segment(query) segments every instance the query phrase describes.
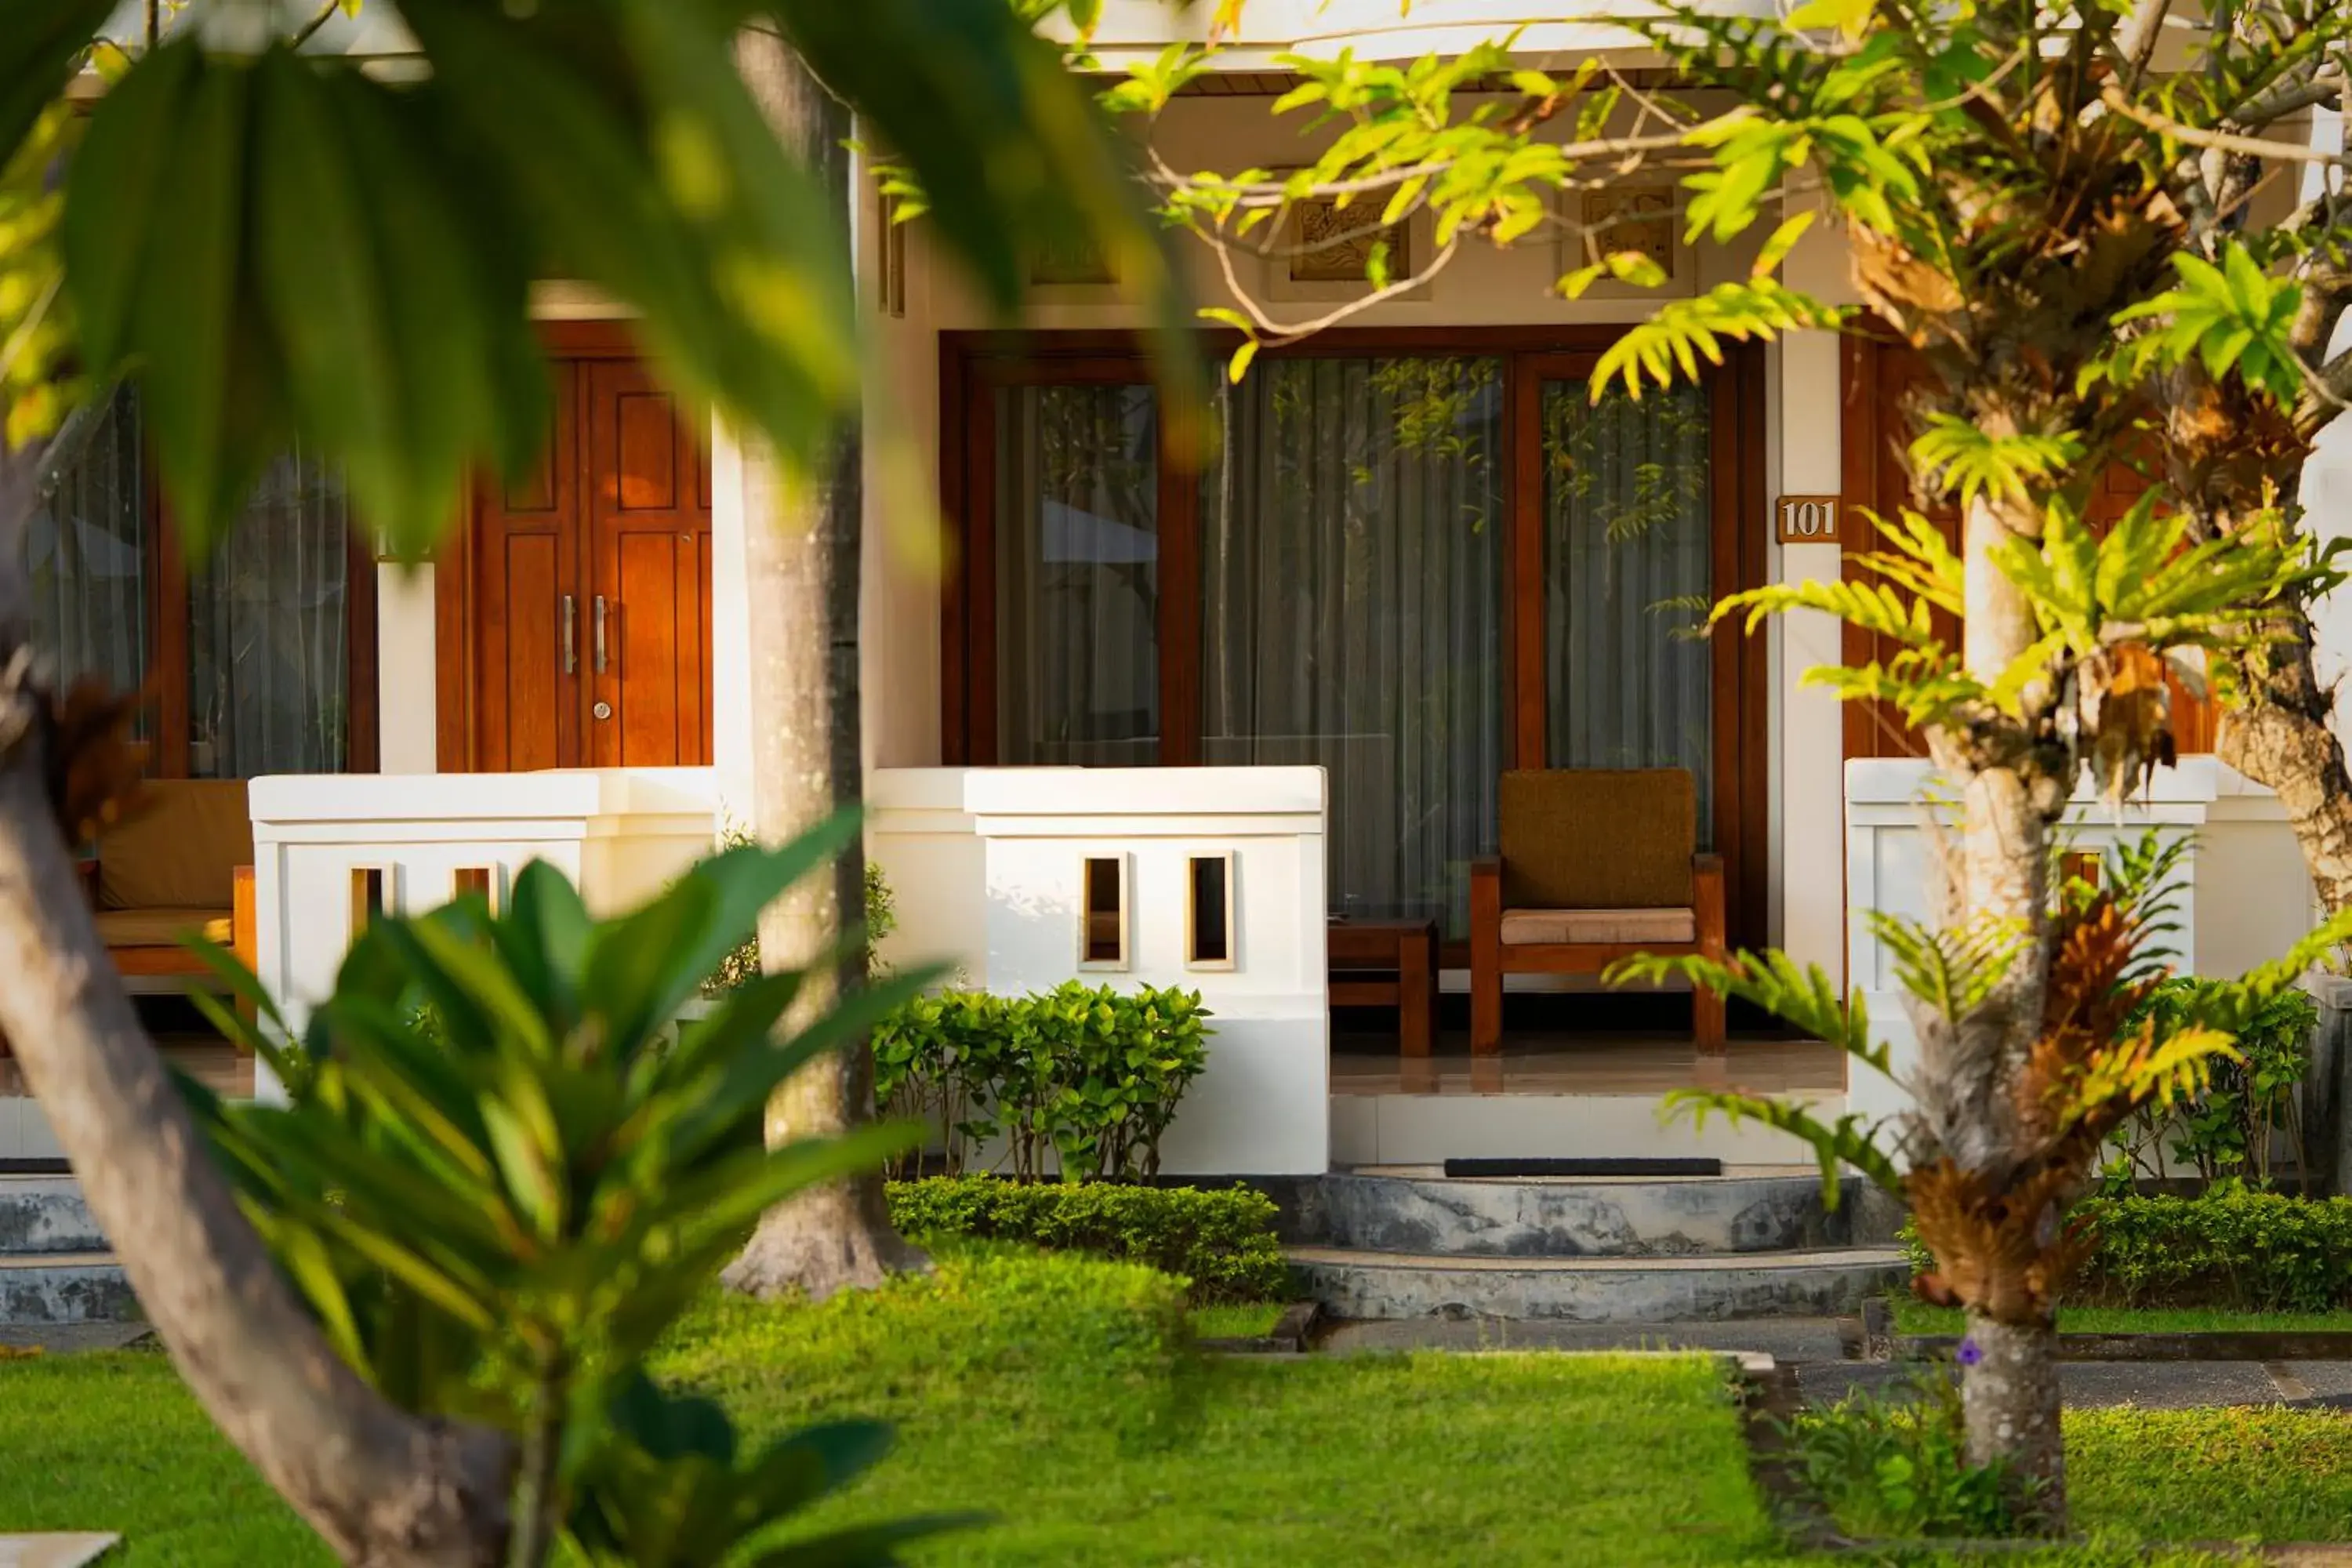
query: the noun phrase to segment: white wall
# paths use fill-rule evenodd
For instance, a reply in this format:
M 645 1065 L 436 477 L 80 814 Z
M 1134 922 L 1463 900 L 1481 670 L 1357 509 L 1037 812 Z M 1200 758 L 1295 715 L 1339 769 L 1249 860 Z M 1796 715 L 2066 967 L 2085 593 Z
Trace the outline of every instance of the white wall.
M 504 774 L 446 774 L 426 778 L 362 775 L 295 775 L 257 778 L 248 786 L 255 842 L 258 973 L 296 1029 L 316 1002 L 327 995 L 354 934 L 353 876 L 361 868 L 379 868 L 386 879 L 384 903 L 393 911 L 421 911 L 449 901 L 459 870 L 488 869 L 494 903 L 502 900 L 525 864 L 544 859 L 572 879 L 593 914 L 612 915 L 652 896 L 710 847 L 714 828 L 714 782 L 709 769 L 613 769 Z
M 1321 1173 L 1330 1162 L 1323 773 L 1317 768 L 1071 769 L 881 769 L 871 779 L 868 850 L 898 893 L 899 927 L 884 951 L 897 964 L 944 963 L 970 984 L 1004 995 L 1050 989 L 1072 978 L 1129 989 L 1146 984 L 1198 990 L 1214 1015 L 1206 1070 L 1187 1094 L 1162 1146 L 1163 1170 L 1172 1174 Z M 1129 859 L 1129 963 L 1118 971 L 1079 969 L 1082 860 L 1107 854 Z M 1233 854 L 1235 960 L 1231 967 L 1194 968 L 1186 963 L 1187 871 L 1192 856 Z
M 2143 795 L 2116 813 L 2087 793 L 2076 795 L 2062 829 L 2073 845 L 2090 852 L 2137 841 L 2149 827 L 2187 837 L 2190 846 L 2177 874 L 2178 929 L 2154 944 L 2181 972 L 2228 977 L 2279 957 L 2318 921 L 2316 901 L 2297 846 L 2276 798 L 2210 757 L 2191 757 L 2174 768 L 2158 769 Z M 1948 795 L 1925 759 L 1858 760 L 1845 765 L 1848 984 L 1863 990 L 1874 1036 L 1888 1044 L 1899 1077 L 1917 1064 L 1917 1049 L 1888 952 L 1870 930 L 1872 910 L 1919 919 L 1927 916 L 1938 832 L 1951 821 L 1950 811 L 1927 805 L 1931 795 Z M 1875 1116 L 1893 1114 L 1908 1102 L 1899 1088 L 1860 1068 L 1849 1076 L 1850 1108 Z

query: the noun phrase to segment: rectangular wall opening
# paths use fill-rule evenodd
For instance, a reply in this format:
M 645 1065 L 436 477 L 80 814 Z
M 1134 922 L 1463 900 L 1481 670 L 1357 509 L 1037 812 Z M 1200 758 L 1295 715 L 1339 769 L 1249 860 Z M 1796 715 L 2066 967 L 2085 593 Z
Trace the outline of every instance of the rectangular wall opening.
M 1128 897 L 1125 857 L 1087 857 L 1083 868 L 1083 923 L 1081 934 L 1080 968 L 1098 970 L 1120 970 L 1128 967 Z
M 493 867 L 467 867 L 456 869 L 453 874 L 452 898 L 460 899 L 474 896 L 481 898 L 494 914 L 499 913 L 502 900 L 499 896 L 498 868 Z
M 1233 886 L 1234 858 L 1229 853 L 1190 857 L 1188 867 L 1187 968 L 1228 971 L 1235 966 Z
M 383 867 L 354 867 L 351 873 L 351 936 L 355 941 L 379 918 L 389 911 L 392 883 L 392 870 Z

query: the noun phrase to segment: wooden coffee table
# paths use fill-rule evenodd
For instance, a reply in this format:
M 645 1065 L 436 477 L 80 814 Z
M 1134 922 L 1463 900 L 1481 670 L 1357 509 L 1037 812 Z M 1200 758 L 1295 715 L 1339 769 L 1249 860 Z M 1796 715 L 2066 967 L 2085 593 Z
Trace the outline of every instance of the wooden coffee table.
M 1335 1006 L 1393 1006 L 1398 1010 L 1400 1047 L 1405 1057 L 1428 1057 L 1435 1033 L 1438 936 L 1435 920 L 1370 920 L 1335 918 L 1328 925 L 1328 1004 Z

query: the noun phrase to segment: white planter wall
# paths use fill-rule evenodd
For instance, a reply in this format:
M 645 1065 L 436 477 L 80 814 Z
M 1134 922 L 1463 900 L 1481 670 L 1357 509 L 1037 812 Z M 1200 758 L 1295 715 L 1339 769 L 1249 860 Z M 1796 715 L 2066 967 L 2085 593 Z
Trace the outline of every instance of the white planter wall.
M 2063 831 L 2086 853 L 2137 840 L 2150 826 L 2188 837 L 2190 846 L 2179 871 L 2177 930 L 2165 941 L 2172 962 L 2184 972 L 2231 976 L 2278 957 L 2318 922 L 2318 908 L 2299 850 L 2276 797 L 2210 757 L 2198 756 L 2158 772 L 2145 793 L 2118 814 L 2086 792 L 2071 804 Z M 1846 764 L 1847 984 L 1863 989 L 1874 1032 L 1889 1045 L 1898 1074 L 1916 1064 L 1917 1048 L 1885 949 L 1871 932 L 1868 914 L 1874 910 L 1921 919 L 1927 914 L 1934 845 L 1930 823 L 1951 823 L 1950 807 L 1929 807 L 1930 795 L 1949 797 L 1928 762 L 1907 759 L 1855 761 Z M 1900 1089 L 1859 1066 L 1851 1072 L 1850 1107 L 1877 1117 L 1891 1114 L 1906 1103 Z
M 1329 1161 L 1324 774 L 1318 767 L 1143 769 L 882 769 L 868 781 L 868 849 L 897 891 L 899 925 L 887 951 L 896 963 L 947 963 L 971 985 L 1007 995 L 1052 988 L 1072 978 L 1129 989 L 1147 984 L 1199 990 L 1214 1015 L 1206 1070 L 1189 1091 L 1162 1145 L 1163 1171 L 1179 1174 L 1321 1173 Z M 1125 855 L 1129 867 L 1129 965 L 1118 971 L 1079 969 L 1082 867 L 1088 856 Z M 1233 854 L 1235 956 L 1231 968 L 1190 968 L 1185 950 L 1188 864 L 1192 856 Z
M 462 871 L 488 870 L 493 901 L 504 900 L 520 871 L 533 859 L 547 861 L 573 879 L 593 913 L 612 914 L 652 896 L 713 846 L 717 822 L 710 769 L 585 770 L 498 774 L 271 776 L 252 781 L 249 795 L 255 837 L 258 966 L 262 980 L 298 1029 L 312 1004 L 328 994 L 353 934 L 353 876 L 373 867 L 384 874 L 384 906 L 396 912 L 420 912 L 450 900 Z

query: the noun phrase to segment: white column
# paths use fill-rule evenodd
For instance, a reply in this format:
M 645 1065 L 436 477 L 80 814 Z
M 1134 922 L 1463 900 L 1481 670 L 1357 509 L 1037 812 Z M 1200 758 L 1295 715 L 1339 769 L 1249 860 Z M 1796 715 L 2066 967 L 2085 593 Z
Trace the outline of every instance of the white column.
M 747 515 L 744 456 L 732 433 L 714 419 L 711 436 L 712 563 L 710 629 L 712 643 L 710 701 L 713 724 L 713 755 L 719 827 L 750 827 L 753 820 L 751 753 L 753 716 L 751 699 L 749 632 L 751 617 L 746 565 Z
M 1801 963 L 1818 963 L 1835 976 L 1843 969 L 1843 717 L 1840 703 L 1828 691 L 1800 686 L 1807 668 L 1841 661 L 1841 623 L 1822 612 L 1803 611 L 1776 617 L 1776 729 L 1779 738 L 1777 863 L 1782 897 L 1779 942 Z M 1840 338 L 1830 331 L 1803 331 L 1785 336 L 1780 346 L 1778 489 L 1783 494 L 1839 494 L 1843 479 Z M 1817 224 L 1790 256 L 1782 273 L 1790 286 L 1831 301 L 1849 298 L 1847 249 L 1824 224 Z M 1834 581 L 1843 570 L 1839 545 L 1826 543 L 1775 546 L 1778 582 Z M 1772 529 L 1772 518 L 1744 519 L 1746 526 Z
M 434 567 L 429 564 L 409 567 L 387 563 L 377 566 L 377 666 L 380 771 L 385 773 L 430 773 L 437 771 L 437 649 Z

